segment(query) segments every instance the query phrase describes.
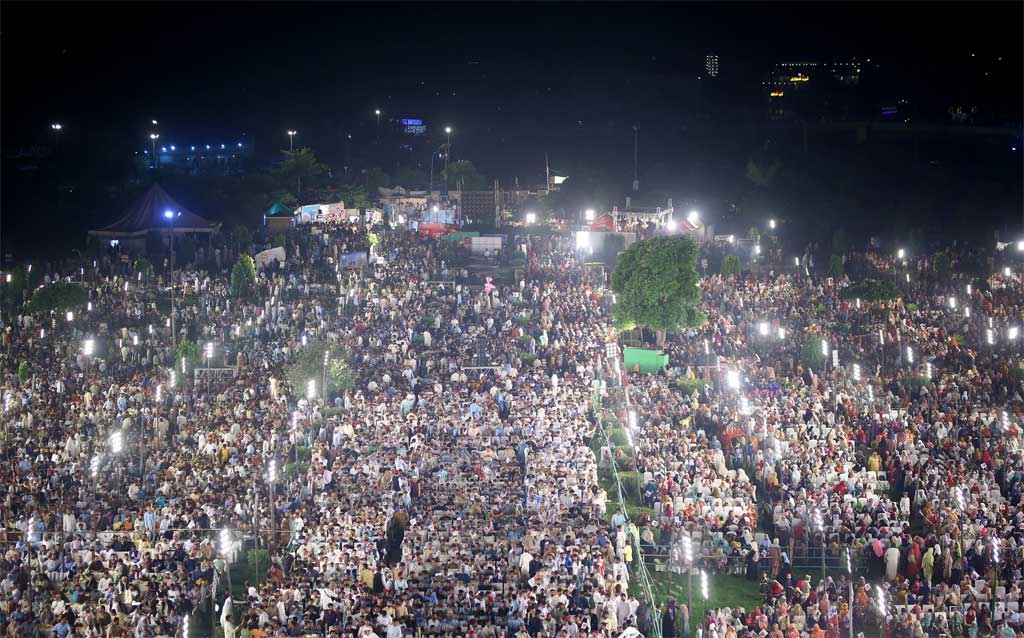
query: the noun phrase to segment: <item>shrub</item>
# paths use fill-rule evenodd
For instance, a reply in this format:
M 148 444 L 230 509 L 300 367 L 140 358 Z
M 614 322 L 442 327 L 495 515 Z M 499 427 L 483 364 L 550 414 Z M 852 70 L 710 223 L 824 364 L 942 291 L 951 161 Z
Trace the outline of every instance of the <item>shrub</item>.
M 261 570 L 269 567 L 269 552 L 265 549 L 250 549 L 247 553 L 247 561 L 253 570 L 257 573 L 261 573 Z
M 614 447 L 619 448 L 625 448 L 631 450 L 632 447 L 629 443 L 629 439 L 624 429 L 619 428 L 606 429 L 608 438 Z
M 697 379 L 681 378 L 678 382 L 678 387 L 682 393 L 688 396 L 692 395 L 693 391 L 696 390 L 699 392 L 703 390 L 705 383 L 703 379 Z
M 521 325 L 519 326 L 526 327 L 530 322 L 530 317 L 521 315 L 515 317 L 515 321 Z
M 924 375 L 908 375 L 904 378 L 904 382 L 911 388 L 920 388 L 931 384 L 931 379 Z
M 522 335 L 517 339 L 522 347 L 527 348 L 529 347 L 532 337 L 529 335 Z
M 642 490 L 642 476 L 639 472 L 633 471 L 625 471 L 619 470 L 618 474 L 624 498 L 631 500 L 639 501 Z
M 840 297 L 845 300 L 849 300 L 859 298 L 868 302 L 874 302 L 894 300 L 902 296 L 900 291 L 892 282 L 873 279 L 864 279 L 844 288 L 840 293 Z
M 828 355 L 822 352 L 822 346 L 823 338 L 816 335 L 808 335 L 803 344 L 800 360 L 807 367 L 813 369 L 820 369 L 824 367 L 828 359 Z

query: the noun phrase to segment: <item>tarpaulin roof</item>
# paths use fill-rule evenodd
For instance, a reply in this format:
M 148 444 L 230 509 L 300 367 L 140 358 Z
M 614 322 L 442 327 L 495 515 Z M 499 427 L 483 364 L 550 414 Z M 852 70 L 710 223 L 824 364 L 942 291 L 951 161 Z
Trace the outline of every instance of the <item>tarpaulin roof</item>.
M 293 217 L 295 213 L 293 209 L 279 202 L 277 202 L 270 207 L 264 215 L 266 217 Z
M 211 222 L 184 208 L 157 184 L 153 184 L 143 196 L 128 207 L 118 219 L 106 227 L 89 231 L 90 235 L 98 236 L 121 237 L 144 235 L 151 230 L 160 231 L 172 230 L 177 233 L 213 233 L 220 229 L 220 223 Z M 164 213 L 169 210 L 174 215 L 172 219 L 167 219 Z

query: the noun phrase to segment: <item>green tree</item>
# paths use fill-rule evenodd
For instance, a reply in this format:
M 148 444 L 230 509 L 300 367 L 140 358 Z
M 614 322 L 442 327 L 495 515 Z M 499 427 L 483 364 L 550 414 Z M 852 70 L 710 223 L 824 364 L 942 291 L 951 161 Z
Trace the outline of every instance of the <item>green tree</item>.
M 293 393 L 299 396 L 305 396 L 309 380 L 315 380 L 318 394 L 322 390 L 321 386 L 324 378 L 324 353 L 328 352 L 327 379 L 326 395 L 330 396 L 344 389 L 351 388 L 354 383 L 354 376 L 349 363 L 349 352 L 343 348 L 331 348 L 329 343 L 317 340 L 300 349 L 292 364 L 287 367 L 285 374 Z
M 298 206 L 298 202 L 295 196 L 289 191 L 282 189 L 271 191 L 268 196 L 263 207 L 265 209 L 270 207 L 275 203 L 280 203 L 289 208 L 294 208 Z
M 370 206 L 370 201 L 366 191 L 361 188 L 355 188 L 343 193 L 342 200 L 347 208 L 356 209 L 362 209 Z
M 286 153 L 286 158 L 276 170 L 275 174 L 283 178 L 289 183 L 295 179 L 297 186 L 297 195 L 301 196 L 303 178 L 309 179 L 325 173 L 325 166 L 320 163 L 311 148 L 303 147 Z
M 849 248 L 849 239 L 847 231 L 843 228 L 838 228 L 832 235 L 832 252 L 841 255 L 846 254 Z
M 762 187 L 770 187 L 772 184 L 779 170 L 779 165 L 776 161 L 768 165 L 759 164 L 753 160 L 749 160 L 746 166 L 746 179 L 756 185 Z
M 727 255 L 722 260 L 720 270 L 721 276 L 739 276 L 741 273 L 741 263 L 739 257 L 735 255 Z
M 704 317 L 699 308 L 700 299 L 699 278 L 696 267 L 698 253 L 696 245 L 689 237 L 669 236 L 650 239 L 635 243 L 619 255 L 615 271 L 612 276 L 612 288 L 619 300 L 613 307 L 613 320 L 619 329 L 628 330 L 638 326 L 646 326 L 656 331 L 659 345 L 663 343 L 667 333 L 702 324 Z
M 240 251 L 248 251 L 251 247 L 253 239 L 252 231 L 247 226 L 241 225 L 237 225 L 232 229 L 231 236 L 233 242 Z
M 845 269 L 842 257 L 837 254 L 832 254 L 830 257 L 830 264 L 828 273 L 830 277 L 837 279 L 841 278 L 845 274 Z
M 402 167 L 397 172 L 395 176 L 395 182 L 407 189 L 411 190 L 415 190 L 427 187 L 429 181 L 427 173 L 415 167 Z
M 952 272 L 950 256 L 945 252 L 941 252 L 936 254 L 932 260 L 932 269 L 935 275 L 941 278 L 948 278 Z
M 378 192 L 377 188 L 388 188 L 394 186 L 391 176 L 383 170 L 379 168 L 371 168 L 367 170 L 366 180 L 367 192 L 375 194 Z
M 63 312 L 84 305 L 88 302 L 88 292 L 80 285 L 68 283 L 56 283 L 37 289 L 29 301 L 26 308 L 31 313 L 39 313 L 52 311 Z
M 199 360 L 199 348 L 197 343 L 193 341 L 183 341 L 178 344 L 176 352 L 175 365 L 176 371 L 181 374 L 181 364 L 184 360 L 186 372 L 191 369 L 194 369 Z
M 251 256 L 243 254 L 237 260 L 232 270 L 231 283 L 231 296 L 247 298 L 251 297 L 255 291 L 256 274 L 254 261 Z
M 473 162 L 466 160 L 460 160 L 450 164 L 447 168 L 442 171 L 442 175 L 445 176 L 448 182 L 449 188 L 460 190 L 482 190 L 485 186 L 485 179 L 478 171 Z

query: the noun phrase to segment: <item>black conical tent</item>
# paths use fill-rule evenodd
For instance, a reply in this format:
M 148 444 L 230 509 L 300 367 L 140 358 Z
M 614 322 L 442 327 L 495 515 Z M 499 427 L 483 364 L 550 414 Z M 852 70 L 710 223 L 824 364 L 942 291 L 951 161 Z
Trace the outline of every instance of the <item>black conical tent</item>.
M 154 183 L 141 198 L 128 207 L 118 219 L 106 227 L 89 231 L 89 235 L 110 238 L 127 238 L 145 236 L 149 231 L 183 233 L 213 233 L 219 230 L 220 224 L 206 220 L 181 205 L 157 184 Z

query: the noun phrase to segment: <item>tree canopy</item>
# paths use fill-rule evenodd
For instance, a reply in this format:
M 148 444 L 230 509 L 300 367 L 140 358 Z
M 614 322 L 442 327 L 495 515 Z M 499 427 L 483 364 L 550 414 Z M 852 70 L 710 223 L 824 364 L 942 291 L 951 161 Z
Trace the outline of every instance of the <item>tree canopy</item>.
M 611 282 L 618 299 L 612 310 L 613 319 L 618 329 L 627 330 L 641 325 L 657 331 L 659 342 L 663 340 L 665 333 L 674 332 L 682 328 L 700 325 L 705 318 L 699 308 L 701 296 L 698 286 L 699 277 L 696 268 L 698 252 L 696 245 L 689 237 L 676 236 L 672 237 L 658 237 L 634 243 L 619 256 Z
M 485 179 L 479 172 L 472 161 L 466 160 L 460 160 L 450 164 L 442 173 L 447 177 L 450 188 L 462 190 L 481 190 L 485 188 Z
M 864 279 L 848 286 L 840 291 L 840 297 L 845 300 L 854 299 L 858 298 L 868 302 L 888 301 L 896 299 L 901 296 L 900 290 L 891 282 L 872 279 Z
M 256 279 L 255 264 L 253 258 L 246 254 L 239 256 L 232 270 L 231 281 L 231 296 L 247 298 L 251 296 L 255 291 L 255 283 Z
M 296 180 L 298 194 L 301 195 L 303 178 L 312 178 L 325 172 L 325 168 L 316 157 L 311 148 L 303 147 L 286 153 L 286 158 L 276 170 L 275 173 L 289 181 Z
M 297 396 L 305 396 L 308 380 L 315 380 L 318 393 L 322 390 L 321 386 L 324 375 L 324 352 L 329 353 L 326 379 L 327 383 L 326 392 L 328 396 L 344 389 L 352 387 L 355 378 L 349 365 L 349 353 L 342 348 L 331 348 L 327 342 L 317 340 L 300 349 L 293 363 L 286 369 L 286 376 L 293 393 Z

